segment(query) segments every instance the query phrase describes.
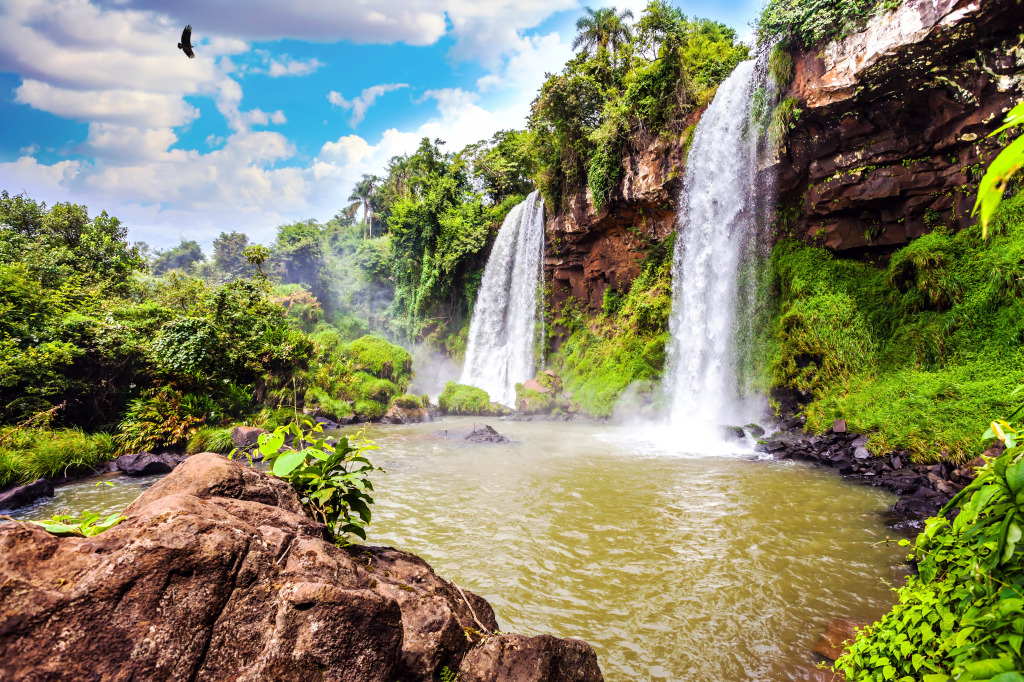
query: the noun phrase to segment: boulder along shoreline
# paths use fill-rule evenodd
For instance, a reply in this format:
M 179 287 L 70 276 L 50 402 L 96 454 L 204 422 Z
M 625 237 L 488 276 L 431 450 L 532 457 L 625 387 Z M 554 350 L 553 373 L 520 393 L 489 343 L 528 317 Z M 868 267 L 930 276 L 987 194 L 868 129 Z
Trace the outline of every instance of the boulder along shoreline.
M 338 548 L 328 528 L 308 517 L 295 491 L 284 482 L 212 452 L 190 457 L 126 508 L 127 521 L 94 537 L 55 537 L 33 523 L 0 524 L 0 678 L 13 680 L 90 679 L 248 680 L 312 678 L 350 682 L 422 682 L 435 681 L 446 668 L 465 682 L 601 682 L 603 678 L 593 648 L 582 640 L 501 633 L 489 602 L 439 577 L 422 558 L 393 548 L 356 545 Z

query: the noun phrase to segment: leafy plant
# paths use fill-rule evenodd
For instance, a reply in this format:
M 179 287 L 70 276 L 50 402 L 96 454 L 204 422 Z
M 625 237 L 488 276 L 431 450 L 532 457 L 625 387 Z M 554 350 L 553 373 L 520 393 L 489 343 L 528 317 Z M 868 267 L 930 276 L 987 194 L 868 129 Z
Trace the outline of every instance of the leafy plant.
M 1010 179 L 1024 166 L 1024 135 L 1021 135 L 1004 149 L 1000 153 L 989 166 L 979 185 L 978 196 L 972 215 L 979 214 L 983 228 L 983 237 L 987 237 L 988 226 L 996 209 L 1002 201 Z M 1024 123 L 1024 102 L 1014 107 L 1007 115 L 1003 125 L 991 133 L 989 137 L 1001 134 L 1010 129 Z
M 930 519 L 912 547 L 918 571 L 898 593 L 899 603 L 881 621 L 859 631 L 855 642 L 835 665 L 851 681 L 897 680 L 935 682 L 1020 682 L 1024 681 L 1024 563 L 1022 536 L 1024 513 L 1024 434 L 1007 421 L 994 421 L 983 438 L 998 438 L 1007 448 L 1001 455 L 988 459 L 973 482 L 949 502 L 940 515 Z M 960 510 L 950 521 L 951 512 Z M 900 543 L 910 547 L 908 539 Z
M 270 465 L 272 474 L 285 480 L 294 488 L 311 515 L 339 535 L 350 533 L 366 540 L 365 528 L 370 524 L 373 487 L 369 477 L 372 472 L 384 470 L 372 465 L 364 453 L 377 447 L 373 442 L 364 440 L 353 441 L 345 436 L 336 444 L 324 439 L 321 425 L 308 421 L 304 428 L 295 423 L 277 428 L 271 433 L 261 435 L 258 440 L 259 451 Z M 294 436 L 293 449 L 282 449 L 287 435 Z
M 61 515 L 54 515 L 50 521 L 32 521 L 44 528 L 47 532 L 59 536 L 69 536 L 92 537 L 124 521 L 128 517 L 115 513 L 102 520 L 99 514 L 86 511 L 79 517 L 75 517 L 69 514 Z

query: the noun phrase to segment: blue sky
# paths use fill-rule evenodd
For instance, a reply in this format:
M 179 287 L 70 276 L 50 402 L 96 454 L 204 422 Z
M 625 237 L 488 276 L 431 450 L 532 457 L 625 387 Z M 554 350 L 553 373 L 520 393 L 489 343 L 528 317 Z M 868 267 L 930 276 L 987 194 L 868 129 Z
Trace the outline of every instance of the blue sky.
M 232 0 L 0 0 L 0 127 L 0 188 L 46 201 L 72 201 L 117 215 L 129 227 L 131 239 L 167 248 L 183 237 L 209 245 L 220 231 L 238 229 L 267 242 L 281 223 L 307 218 L 328 219 L 344 204 L 354 181 L 364 172 L 379 172 L 390 156 L 413 151 L 421 137 L 442 138 L 453 151 L 505 128 L 521 127 L 545 72 L 557 72 L 569 56 L 574 25 L 583 5 L 575 0 L 407 0 L 389 3 L 364 0 L 248 0 L 245 12 Z M 746 36 L 761 3 L 757 0 L 678 2 L 686 14 L 720 20 Z M 189 60 L 175 47 L 184 24 L 192 23 L 197 59 Z M 639 14 L 645 0 L 617 3 Z

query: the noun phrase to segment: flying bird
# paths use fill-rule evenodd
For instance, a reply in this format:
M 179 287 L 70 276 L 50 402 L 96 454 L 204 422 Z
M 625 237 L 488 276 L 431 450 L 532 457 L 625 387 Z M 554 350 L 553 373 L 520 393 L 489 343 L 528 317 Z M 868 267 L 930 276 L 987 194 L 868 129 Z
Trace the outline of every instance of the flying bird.
M 191 25 L 187 25 L 182 32 L 181 41 L 177 46 L 180 49 L 191 59 L 195 58 L 195 55 L 192 49 L 191 38 L 191 33 L 192 29 Z

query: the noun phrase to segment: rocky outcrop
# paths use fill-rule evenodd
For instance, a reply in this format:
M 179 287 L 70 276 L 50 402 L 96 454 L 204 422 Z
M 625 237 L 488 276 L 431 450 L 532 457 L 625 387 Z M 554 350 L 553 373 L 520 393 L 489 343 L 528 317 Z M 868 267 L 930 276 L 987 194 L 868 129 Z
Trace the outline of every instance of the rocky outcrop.
M 121 455 L 114 462 L 114 468 L 128 476 L 145 476 L 168 473 L 188 457 L 183 453 L 159 453 L 141 452 L 139 453 Z
M 1024 93 L 1024 13 L 1016 0 L 908 0 L 895 12 L 874 18 L 863 31 L 836 42 L 794 55 L 795 76 L 788 95 L 798 99 L 801 112 L 775 169 L 782 200 L 781 224 L 793 235 L 837 252 L 889 251 L 941 225 L 958 230 L 971 224 L 977 183 L 985 166 L 1002 144 L 986 138 Z
M 28 484 L 14 487 L 0 494 L 0 511 L 17 509 L 43 497 L 53 497 L 55 493 L 52 483 L 46 479 L 40 478 Z
M 498 432 L 490 426 L 485 424 L 473 424 L 469 426 L 459 427 L 435 432 L 435 436 L 450 440 L 460 440 L 475 443 L 482 443 L 501 444 L 510 443 L 511 440 Z
M 809 435 L 802 431 L 803 417 L 791 417 L 778 432 L 758 443 L 754 450 L 769 454 L 777 459 L 791 459 L 810 462 L 835 469 L 846 478 L 876 487 L 881 487 L 901 497 L 888 512 L 889 521 L 892 525 L 912 529 L 922 528 L 925 519 L 936 515 L 949 500 L 975 477 L 975 470 L 986 461 L 981 457 L 959 466 L 946 459 L 936 464 L 915 464 L 906 452 L 893 452 L 878 458 L 867 449 L 868 437 L 846 431 L 845 421 L 841 432 L 832 431 L 819 435 Z M 1000 453 L 997 447 L 984 454 L 991 457 Z
M 623 291 L 640 272 L 640 263 L 650 248 L 675 230 L 677 196 L 680 189 L 686 151 L 686 134 L 672 139 L 656 139 L 638 152 L 632 151 L 623 157 L 624 178 L 608 201 L 598 209 L 589 190 L 582 190 L 567 199 L 565 207 L 550 214 L 546 222 L 545 280 L 551 283 L 551 304 L 557 310 L 572 296 L 592 311 L 600 310 L 606 288 Z
M 496 635 L 497 624 L 488 602 L 438 577 L 422 559 L 388 547 L 337 547 L 327 528 L 307 517 L 295 492 L 284 482 L 211 453 L 192 456 L 128 507 L 126 522 L 92 538 L 52 536 L 33 523 L 0 525 L 0 679 L 337 680 L 356 682 L 434 682 L 445 666 L 465 680 L 601 681 L 593 649 L 578 640 L 523 638 L 516 665 L 500 667 L 485 655 L 511 635 Z
M 419 406 L 405 406 L 395 403 L 381 419 L 381 423 L 388 424 L 409 424 L 432 421 L 432 417 L 429 410 L 425 407 Z

